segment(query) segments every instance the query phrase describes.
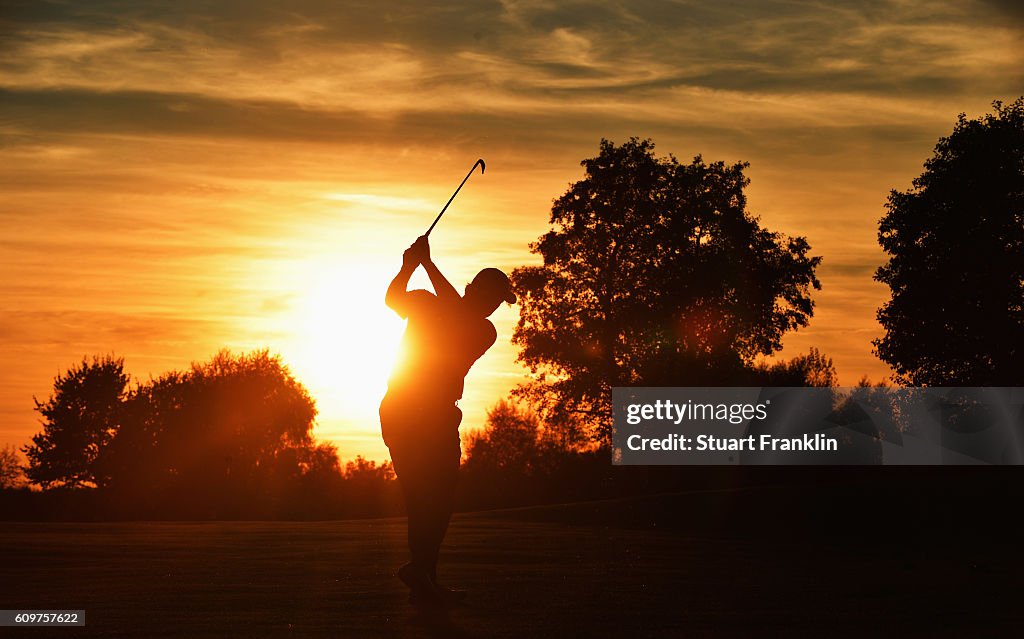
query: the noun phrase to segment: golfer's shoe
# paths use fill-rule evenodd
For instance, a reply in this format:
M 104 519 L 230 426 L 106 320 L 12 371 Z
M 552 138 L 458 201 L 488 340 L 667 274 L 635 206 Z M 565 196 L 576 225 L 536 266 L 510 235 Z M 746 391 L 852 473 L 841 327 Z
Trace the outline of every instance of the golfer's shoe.
M 398 578 L 411 590 L 415 590 L 424 586 L 425 583 L 430 582 L 429 576 L 424 572 L 411 563 L 406 563 L 399 568 L 397 572 Z
M 467 593 L 463 590 L 450 588 L 439 585 L 431 579 L 429 575 L 412 564 L 408 563 L 402 566 L 398 571 L 398 577 L 410 588 L 409 602 L 415 605 L 429 607 L 450 607 L 464 600 Z

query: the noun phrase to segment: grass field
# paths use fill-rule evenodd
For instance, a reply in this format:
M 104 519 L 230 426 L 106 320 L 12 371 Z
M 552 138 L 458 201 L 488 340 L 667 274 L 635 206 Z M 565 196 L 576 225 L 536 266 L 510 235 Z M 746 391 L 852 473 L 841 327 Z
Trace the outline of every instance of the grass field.
M 966 636 L 1016 634 L 1022 619 L 1017 600 L 1021 563 L 1014 539 L 1001 535 L 994 539 L 931 528 L 941 523 L 913 513 L 890 525 L 828 531 L 836 519 L 815 517 L 815 499 L 770 488 L 668 495 L 614 501 L 456 515 L 443 555 L 442 578 L 471 590 L 467 604 L 447 614 L 422 614 L 406 603 L 404 588 L 392 575 L 404 559 L 404 519 L 325 522 L 99 523 L 0 523 L 0 609 L 86 609 L 86 628 L 0 628 L 0 636 L 53 637 L 489 637 L 916 636 Z M 789 496 L 786 526 L 765 517 L 764 504 Z M 793 522 L 796 506 L 806 516 Z

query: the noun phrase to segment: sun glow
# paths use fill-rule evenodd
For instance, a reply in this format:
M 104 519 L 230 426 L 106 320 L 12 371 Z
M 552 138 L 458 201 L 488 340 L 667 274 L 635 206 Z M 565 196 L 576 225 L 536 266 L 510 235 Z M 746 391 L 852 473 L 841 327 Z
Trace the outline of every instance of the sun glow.
M 294 332 L 287 349 L 286 358 L 298 379 L 303 382 L 316 399 L 321 419 L 343 419 L 354 428 L 377 429 L 377 407 L 386 389 L 387 377 L 394 362 L 404 322 L 383 304 L 384 293 L 391 277 L 390 265 L 349 262 L 317 264 L 288 321 Z

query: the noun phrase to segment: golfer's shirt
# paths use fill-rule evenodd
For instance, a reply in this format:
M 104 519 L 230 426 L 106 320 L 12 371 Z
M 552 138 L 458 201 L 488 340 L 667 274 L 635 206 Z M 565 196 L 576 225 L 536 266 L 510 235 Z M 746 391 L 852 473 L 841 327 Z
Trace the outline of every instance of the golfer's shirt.
M 434 401 L 445 404 L 454 404 L 463 394 L 465 377 L 473 364 L 496 341 L 496 330 L 489 320 L 466 312 L 460 299 L 444 300 L 425 290 L 414 290 L 406 293 L 394 310 L 408 322 L 401 344 L 396 365 L 388 384 L 388 394 L 414 397 L 419 401 Z

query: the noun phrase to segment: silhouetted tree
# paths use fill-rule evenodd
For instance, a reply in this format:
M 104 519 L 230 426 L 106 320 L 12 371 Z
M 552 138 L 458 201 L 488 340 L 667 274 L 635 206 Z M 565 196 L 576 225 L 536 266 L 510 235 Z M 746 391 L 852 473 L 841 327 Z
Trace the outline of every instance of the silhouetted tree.
M 357 458 L 342 469 L 335 444 L 317 442 L 311 434 L 317 412 L 313 399 L 277 357 L 264 350 L 238 355 L 223 350 L 206 363 L 195 363 L 187 371 L 172 371 L 128 390 L 122 360 L 109 358 L 86 361 L 55 379 L 55 393 L 47 403 L 36 403 L 49 420 L 28 449 L 34 462 L 32 481 L 45 487 L 95 485 L 101 490 L 65 496 L 85 512 L 103 512 L 115 517 L 238 518 L 374 516 L 399 512 L 400 497 L 391 464 Z M 0 487 L 8 485 L 17 472 L 17 453 L 5 449 L 0 452 Z
M 762 228 L 746 208 L 744 164 L 706 163 L 699 155 L 689 164 L 654 156 L 654 142 L 632 138 L 620 147 L 602 139 L 599 156 L 582 161 L 586 176 L 553 203 L 550 221 L 554 227 L 530 247 L 543 258 L 543 265 L 518 268 L 512 276 L 520 298 L 520 319 L 512 340 L 521 348 L 519 357 L 532 371 L 534 380 L 518 392 L 539 406 L 546 416 L 570 413 L 588 416 L 598 441 L 607 442 L 610 435 L 610 387 L 617 385 L 716 385 L 730 382 L 749 369 L 754 357 L 779 350 L 784 332 L 806 325 L 814 310 L 809 289 L 821 287 L 813 274 L 821 258 L 808 256 L 810 248 L 804 237 L 789 238 Z
M 82 363 L 57 376 L 54 382 L 54 392 L 46 402 L 35 401 L 36 409 L 43 417 L 43 431 L 32 437 L 33 443 L 23 449 L 29 461 L 26 473 L 30 481 L 46 488 L 53 486 L 77 487 L 102 484 L 104 479 L 96 473 L 95 462 L 116 432 L 121 414 L 120 410 L 127 393 L 128 377 L 123 371 L 124 359 L 108 356 L 90 361 L 83 359 Z
M 293 480 L 311 469 L 329 466 L 333 448 L 318 450 L 311 433 L 317 411 L 313 399 L 275 355 L 265 350 L 237 356 L 223 350 L 208 363 L 194 364 L 188 372 L 171 372 L 139 388 L 127 402 L 122 425 L 99 465 L 113 486 L 124 488 L 129 486 L 144 490 L 163 487 L 197 491 L 197 497 L 215 490 L 231 492 L 250 490 L 262 483 Z
M 387 461 L 380 463 L 358 456 L 353 460 L 346 462 L 341 474 L 336 477 L 340 488 L 335 492 L 337 501 L 343 504 L 344 512 L 349 516 L 378 516 L 401 512 L 401 495 L 392 464 Z
M 483 428 L 469 433 L 465 438 L 466 458 L 461 470 L 463 475 L 460 492 L 463 506 L 472 509 L 516 506 L 534 503 L 551 503 L 608 497 L 614 493 L 610 450 L 597 448 L 592 441 L 585 445 L 574 437 L 574 427 L 561 424 L 553 426 L 529 407 L 511 400 L 501 400 L 490 409 Z
M 380 482 L 395 480 L 395 475 L 392 464 L 386 461 L 379 464 L 372 460 L 368 460 L 359 454 L 355 459 L 347 462 L 344 469 L 343 476 L 346 481 L 361 482 Z
M 336 445 L 328 443 L 324 443 L 305 449 L 310 451 L 300 463 L 299 467 L 302 475 L 308 477 L 328 476 L 332 477 L 341 476 L 340 462 Z
M 587 420 L 580 415 L 563 411 L 558 413 L 549 412 L 543 423 L 539 437 L 539 445 L 544 451 L 579 452 L 591 450 L 596 445 L 587 428 Z M 541 416 L 537 415 L 538 421 Z
M 491 471 L 509 471 L 521 474 L 527 474 L 536 467 L 540 452 L 541 427 L 538 415 L 520 408 L 510 401 L 500 400 L 488 412 L 484 429 L 472 433 L 467 437 L 466 454 L 466 463 L 468 467 Z
M 817 349 L 812 347 L 807 355 L 799 355 L 789 360 L 775 363 L 770 365 L 763 364 L 755 367 L 751 383 L 761 386 L 788 387 L 806 386 L 811 387 L 835 387 L 838 383 L 838 376 L 831 358 L 824 355 Z
M 888 262 L 877 270 L 875 279 L 890 286 L 893 298 L 877 311 L 886 335 L 874 341 L 877 355 L 895 369 L 897 383 L 913 385 L 1024 386 L 1024 240 L 1024 97 L 1009 105 L 993 102 L 995 113 L 974 120 L 961 113 L 951 135 L 940 139 L 931 158 L 925 162 L 925 170 L 906 192 L 891 191 L 879 229 L 879 243 L 890 256 Z
M 10 445 L 5 445 L 0 451 L 0 489 L 20 488 L 24 482 L 24 474 L 21 459 L 16 448 Z

